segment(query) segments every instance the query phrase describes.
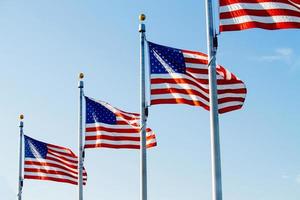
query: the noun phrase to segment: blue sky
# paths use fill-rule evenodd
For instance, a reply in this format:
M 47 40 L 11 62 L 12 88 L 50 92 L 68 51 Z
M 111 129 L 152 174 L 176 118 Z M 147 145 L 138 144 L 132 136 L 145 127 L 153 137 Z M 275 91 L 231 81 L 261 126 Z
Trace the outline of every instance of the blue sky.
M 146 13 L 147 39 L 154 42 L 175 47 L 206 52 L 205 8 L 204 1 L 194 0 L 178 1 L 155 0 L 149 1 L 134 0 L 128 1 L 113 0 L 109 1 L 95 0 L 81 1 L 75 0 L 15 1 L 4 0 L 0 2 L 0 67 L 2 75 L 0 80 L 2 97 L 0 101 L 0 129 L 2 137 L 0 175 L 0 190 L 2 198 L 9 200 L 16 199 L 18 168 L 18 114 L 25 113 L 25 133 L 35 138 L 46 142 L 77 149 L 77 111 L 78 99 L 77 76 L 80 71 L 85 73 L 85 92 L 88 96 L 106 101 L 124 110 L 135 112 L 139 111 L 139 48 L 138 15 L 142 12 Z M 300 98 L 299 94 L 300 52 L 299 30 L 266 31 L 254 29 L 246 31 L 222 33 L 219 38 L 218 62 L 242 79 L 247 86 L 248 94 L 243 109 L 220 116 L 223 184 L 224 199 L 239 200 L 268 200 L 298 200 L 300 196 L 300 139 L 299 124 Z M 149 199 L 163 200 L 168 199 L 211 199 L 209 113 L 201 108 L 182 105 L 153 106 L 150 110 L 149 125 L 157 133 L 158 147 L 148 150 L 148 187 Z M 89 149 L 86 153 L 85 165 L 89 175 L 89 180 L 84 192 L 85 199 L 111 199 L 139 200 L 139 152 L 134 150 Z M 77 195 L 76 187 L 72 185 L 41 181 L 25 180 L 23 195 L 23 199 L 76 199 Z

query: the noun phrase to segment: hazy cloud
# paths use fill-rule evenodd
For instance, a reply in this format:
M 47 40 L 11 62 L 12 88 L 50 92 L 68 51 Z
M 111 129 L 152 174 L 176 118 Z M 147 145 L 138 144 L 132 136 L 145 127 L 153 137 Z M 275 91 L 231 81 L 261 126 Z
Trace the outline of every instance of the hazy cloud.
M 300 184 L 300 174 L 298 174 L 296 178 L 296 182 Z
M 290 63 L 292 62 L 292 58 L 294 53 L 293 54 L 293 49 L 289 48 L 277 48 L 272 55 L 268 55 L 262 56 L 261 55 L 260 60 L 265 61 L 272 62 L 276 61 L 280 61 L 288 63 Z
M 289 179 L 289 176 L 285 174 L 284 174 L 280 177 L 283 179 Z
M 264 55 L 257 58 L 261 61 L 268 62 L 278 62 L 284 64 L 284 68 L 285 67 L 291 71 L 295 71 L 299 69 L 300 69 L 300 57 L 297 52 L 293 52 L 295 51 L 291 48 L 276 48 L 273 53 L 269 55 Z

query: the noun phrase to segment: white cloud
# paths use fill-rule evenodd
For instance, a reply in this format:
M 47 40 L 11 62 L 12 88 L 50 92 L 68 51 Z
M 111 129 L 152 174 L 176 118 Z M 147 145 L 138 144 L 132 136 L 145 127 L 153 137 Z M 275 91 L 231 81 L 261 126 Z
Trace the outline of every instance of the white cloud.
M 272 55 L 268 55 L 262 56 L 261 55 L 260 60 L 265 61 L 272 62 L 277 61 L 281 61 L 290 64 L 292 61 L 293 53 L 293 49 L 289 48 L 277 48 Z

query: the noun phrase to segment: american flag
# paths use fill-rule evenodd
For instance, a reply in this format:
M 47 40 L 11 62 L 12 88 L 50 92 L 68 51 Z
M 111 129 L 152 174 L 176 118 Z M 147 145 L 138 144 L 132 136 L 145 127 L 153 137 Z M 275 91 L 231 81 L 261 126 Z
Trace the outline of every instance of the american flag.
M 253 28 L 259 28 L 271 30 L 280 29 L 296 28 L 300 28 L 300 0 L 220 0 L 220 31 L 232 31 L 248 29 Z
M 25 180 L 26 179 L 48 180 L 52 181 L 61 182 L 77 185 L 78 181 L 78 159 L 76 155 L 68 148 L 42 142 L 34 139 L 25 135 L 24 137 L 25 145 L 24 175 Z M 83 181 L 86 185 L 87 178 L 87 174 L 85 170 L 83 172 Z
M 207 55 L 199 52 L 178 49 L 164 46 L 148 42 L 150 58 L 151 76 L 151 105 L 162 104 L 186 104 L 194 106 L 200 106 L 209 111 L 209 96 L 208 73 L 208 66 Z M 223 113 L 239 109 L 242 107 L 246 94 L 246 88 L 243 82 L 222 66 L 218 65 L 217 70 L 218 105 L 219 113 Z
M 105 102 L 97 100 L 87 97 L 85 97 L 86 103 L 86 127 L 85 144 L 85 148 L 93 148 L 102 147 L 111 148 L 115 148 L 140 149 L 140 137 L 139 114 L 126 112 L 116 108 Z M 146 143 L 148 148 L 153 147 L 157 145 L 155 135 L 151 129 L 147 127 L 146 132 Z

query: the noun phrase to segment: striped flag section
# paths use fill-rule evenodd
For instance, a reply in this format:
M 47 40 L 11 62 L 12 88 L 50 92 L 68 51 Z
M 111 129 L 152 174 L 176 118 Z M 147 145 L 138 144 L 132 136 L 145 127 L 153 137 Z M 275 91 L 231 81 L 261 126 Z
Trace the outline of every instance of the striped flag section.
M 78 159 L 76 155 L 68 148 L 42 142 L 29 137 L 25 135 L 24 137 L 25 145 L 24 173 L 24 178 L 27 179 L 46 180 L 60 182 L 68 183 L 76 185 L 78 184 Z M 87 174 L 84 168 L 83 175 L 83 181 L 85 186 L 87 179 Z
M 126 112 L 116 108 L 105 102 L 97 100 L 87 97 L 85 97 L 86 103 L 86 125 L 85 144 L 85 148 L 97 148 L 99 147 L 121 149 L 119 148 L 132 149 L 140 149 L 140 137 L 139 114 Z M 153 147 L 157 145 L 155 134 L 150 128 L 146 128 L 146 140 L 147 148 Z
M 178 49 L 164 46 L 148 42 L 149 49 L 151 77 L 151 105 L 162 104 L 186 104 L 194 106 L 200 106 L 209 111 L 209 102 L 208 67 L 207 55 L 199 52 Z M 217 73 L 218 105 L 219 113 L 223 113 L 239 109 L 242 107 L 245 100 L 247 90 L 243 82 L 222 66 L 218 65 L 217 68 Z
M 220 0 L 220 31 L 234 31 L 247 29 L 254 28 L 259 28 L 271 30 L 279 29 L 300 28 L 300 0 Z

